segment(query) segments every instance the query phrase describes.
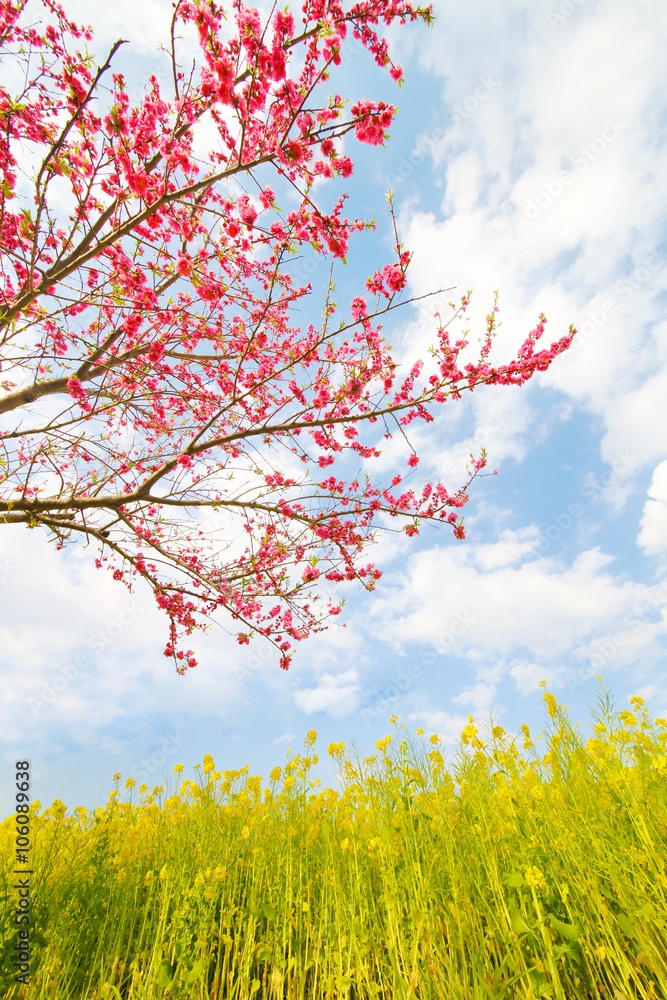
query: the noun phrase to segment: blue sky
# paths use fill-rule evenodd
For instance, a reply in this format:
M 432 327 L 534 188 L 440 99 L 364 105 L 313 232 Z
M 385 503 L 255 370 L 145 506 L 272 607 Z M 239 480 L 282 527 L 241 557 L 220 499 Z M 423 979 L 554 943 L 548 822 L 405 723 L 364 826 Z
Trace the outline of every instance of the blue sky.
M 549 342 L 574 324 L 581 330 L 571 351 L 524 388 L 480 388 L 411 436 L 421 459 L 414 483 L 441 477 L 452 488 L 462 481 L 469 451 L 487 447 L 492 475 L 476 480 L 466 511 L 467 540 L 458 543 L 447 529 L 424 530 L 415 541 L 387 532 L 379 538 L 374 556 L 384 575 L 374 594 L 347 588 L 345 622 L 301 646 L 287 675 L 261 646 L 238 647 L 225 619 L 194 641 L 200 666 L 180 678 L 163 654 L 164 624 L 145 591 L 131 596 L 93 566 L 94 552 L 79 545 L 60 553 L 39 532 L 5 526 L 0 541 L 1 815 L 9 813 L 12 761 L 28 757 L 34 766 L 33 794 L 46 805 L 58 796 L 70 807 L 103 805 L 116 771 L 152 786 L 166 783 L 175 763 L 190 768 L 209 752 L 222 769 L 242 766 L 264 775 L 316 727 L 323 783 L 335 782 L 325 746 L 342 739 L 370 752 L 394 712 L 413 731 L 421 725 L 452 749 L 470 712 L 483 723 L 489 712 L 512 734 L 525 722 L 538 732 L 545 721 L 539 681 L 543 679 L 584 730 L 601 675 L 619 707 L 639 693 L 654 714 L 667 714 L 666 644 L 667 604 L 667 265 L 665 121 L 667 10 L 652 2 L 471 2 L 436 2 L 434 26 L 391 30 L 394 57 L 406 71 L 402 90 L 354 51 L 333 86 L 345 96 L 391 100 L 401 108 L 385 150 L 346 145 L 357 166 L 347 185 L 350 213 L 378 219 L 377 233 L 358 237 L 338 278 L 339 302 L 359 292 L 368 273 L 391 258 L 386 189 L 394 192 L 401 238 L 414 255 L 409 292 L 415 295 L 450 285 L 473 290 L 469 324 L 473 342 L 499 288 L 501 324 L 494 353 L 508 361 L 544 310 Z M 170 2 L 96 6 L 94 43 L 101 54 L 119 36 L 128 38 L 123 67 L 136 89 L 148 68 L 167 78 L 170 67 L 154 50 L 168 35 Z M 400 360 L 424 355 L 433 336 L 432 305 L 396 314 L 386 332 Z M 406 445 L 393 438 L 372 470 L 384 476 L 405 470 Z M 90 7 L 79 0 L 65 4 L 76 19 L 88 20 Z M 316 291 L 328 270 L 307 273 Z

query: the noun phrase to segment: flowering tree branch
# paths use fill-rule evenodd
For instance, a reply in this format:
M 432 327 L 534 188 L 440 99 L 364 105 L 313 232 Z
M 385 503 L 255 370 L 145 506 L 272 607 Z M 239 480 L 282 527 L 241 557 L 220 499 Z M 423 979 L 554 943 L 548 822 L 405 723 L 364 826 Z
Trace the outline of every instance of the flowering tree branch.
M 398 83 L 402 76 L 378 30 L 381 24 L 430 19 L 431 11 L 400 0 L 304 0 L 300 31 L 290 10 L 276 10 L 263 25 L 258 13 L 233 0 L 234 32 L 224 32 L 225 9 L 211 0 L 177 0 L 171 29 L 172 101 L 150 76 L 143 99 L 131 105 L 123 76 L 115 72 L 110 94 L 101 87 L 123 42 L 118 40 L 101 66 L 77 46 L 92 37 L 53 0 L 42 0 L 42 21 L 26 23 L 23 2 L 0 0 L 0 47 L 19 87 L 0 86 L 0 523 L 46 528 L 61 545 L 82 535 L 99 543 L 97 562 L 128 586 L 142 576 L 170 621 L 166 649 L 181 673 L 196 661 L 181 639 L 222 609 L 238 623 L 240 644 L 256 633 L 274 642 L 287 669 L 293 643 L 325 627 L 342 605 L 318 598 L 316 587 L 356 579 L 370 591 L 381 574 L 366 557 L 380 518 L 394 518 L 410 536 L 424 523 L 449 522 L 457 538 L 465 537 L 460 515 L 470 483 L 486 463 L 484 454 L 472 464 L 468 481 L 451 493 L 441 482 L 407 489 L 400 474 L 385 485 L 360 472 L 377 457 L 392 420 L 406 438 L 411 469 L 419 462 L 405 431 L 415 420 L 432 421 L 438 406 L 482 384 L 519 385 L 547 367 L 572 342 L 573 330 L 545 350 L 536 349 L 546 321 L 542 315 L 513 361 L 493 367 L 488 360 L 496 326 L 494 305 L 477 360 L 463 365 L 466 336 L 452 341 L 449 328 L 469 306 L 466 294 L 446 324 L 437 315 L 429 364 L 418 360 L 403 374 L 382 334 L 381 319 L 402 304 L 410 258 L 395 233 L 395 259 L 372 275 L 341 318 L 328 292 L 322 325 L 295 326 L 294 312 L 312 290 L 290 276 L 294 257 L 307 246 L 323 258 L 345 262 L 350 238 L 372 224 L 343 216 L 345 194 L 328 213 L 315 202 L 315 181 L 350 177 L 354 167 L 340 143 L 351 132 L 362 143 L 382 145 L 395 113 L 393 105 L 361 99 L 350 107 L 326 86 L 350 34 Z M 196 69 L 186 80 L 179 61 L 179 32 L 194 34 L 200 54 Z M 214 128 L 215 140 L 204 160 L 194 152 L 204 121 Z M 280 211 L 270 180 L 293 205 Z

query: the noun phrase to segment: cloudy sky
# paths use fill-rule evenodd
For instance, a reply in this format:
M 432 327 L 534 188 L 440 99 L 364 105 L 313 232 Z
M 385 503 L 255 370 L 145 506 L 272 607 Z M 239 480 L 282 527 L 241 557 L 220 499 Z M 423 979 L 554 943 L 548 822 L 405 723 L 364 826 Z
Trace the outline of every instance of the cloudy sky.
M 501 325 L 494 351 L 508 361 L 544 310 L 549 341 L 578 326 L 576 344 L 546 373 L 520 389 L 481 388 L 412 436 L 421 460 L 415 484 L 440 477 L 453 487 L 462 481 L 468 454 L 486 447 L 493 474 L 476 480 L 466 512 L 467 540 L 458 543 L 447 530 L 424 530 L 416 541 L 385 532 L 374 555 L 384 575 L 375 594 L 346 590 L 345 623 L 300 647 L 288 675 L 261 646 L 238 647 L 224 618 L 196 641 L 200 666 L 181 678 L 163 655 L 164 624 L 145 591 L 130 595 L 93 566 L 94 551 L 79 545 L 59 554 L 40 532 L 5 526 L 0 539 L 0 705 L 2 817 L 9 813 L 12 760 L 29 758 L 34 768 L 33 794 L 46 805 L 59 796 L 69 807 L 103 805 L 115 771 L 149 785 L 164 783 L 177 762 L 189 769 L 208 752 L 222 769 L 247 765 L 261 775 L 302 745 L 307 729 L 318 729 L 322 780 L 332 783 L 325 747 L 335 738 L 368 750 L 388 731 L 392 711 L 414 731 L 420 725 L 452 747 L 470 712 L 515 732 L 524 721 L 539 732 L 544 722 L 541 679 L 585 729 L 602 677 L 620 709 L 634 693 L 644 696 L 653 714 L 667 714 L 667 294 L 665 123 L 667 9 L 650 0 L 629 4 L 614 0 L 473 0 L 466 4 L 436 0 L 434 26 L 391 30 L 393 52 L 407 78 L 402 90 L 353 50 L 334 85 L 344 96 L 391 100 L 401 108 L 385 150 L 347 146 L 357 165 L 347 185 L 352 213 L 378 219 L 378 233 L 358 239 L 338 284 L 343 293 L 360 292 L 367 274 L 391 257 L 386 192 L 393 190 L 402 240 L 414 253 L 410 291 L 417 296 L 441 286 L 473 291 L 469 326 L 474 339 L 499 288 Z M 155 47 L 168 37 L 169 1 L 95 5 L 95 43 L 101 55 L 118 36 L 129 39 L 123 67 L 137 89 L 147 71 L 170 72 Z M 400 313 L 387 333 L 400 359 L 424 355 L 433 336 L 432 307 Z M 393 440 L 374 467 L 378 473 L 404 468 L 405 456 Z M 87 21 L 90 4 L 65 0 L 66 10 Z

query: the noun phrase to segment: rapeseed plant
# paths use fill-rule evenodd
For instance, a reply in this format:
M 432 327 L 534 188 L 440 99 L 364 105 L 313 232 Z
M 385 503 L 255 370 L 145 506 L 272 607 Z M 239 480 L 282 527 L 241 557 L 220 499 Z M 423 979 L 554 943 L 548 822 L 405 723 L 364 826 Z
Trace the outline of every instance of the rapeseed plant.
M 270 772 L 268 787 L 247 768 L 219 771 L 210 754 L 183 780 L 183 764 L 175 765 L 173 792 L 125 781 L 126 801 L 120 802 L 120 773 L 106 805 L 91 812 L 78 808 L 70 815 L 58 799 L 45 812 L 36 800 L 30 808 L 35 847 L 31 985 L 16 985 L 7 969 L 14 931 L 10 913 L 13 858 L 12 820 L 0 825 L 0 859 L 4 901 L 2 932 L 3 997 L 85 1000 L 348 998 L 490 1000 L 505 998 L 667 998 L 667 794 L 667 720 L 651 718 L 642 699 L 632 698 L 629 709 L 615 714 L 606 691 L 594 716 L 593 736 L 585 742 L 553 695 L 544 691 L 548 729 L 533 740 L 526 725 L 514 739 L 492 721 L 485 733 L 470 715 L 452 763 L 447 765 L 439 737 L 419 729 L 414 740 L 393 716 L 394 734 L 377 741 L 376 753 L 364 758 L 349 752 L 342 741 L 327 748 L 339 770 L 341 790 L 323 788 L 308 776 L 317 761 L 315 729 L 307 732 L 303 750 Z

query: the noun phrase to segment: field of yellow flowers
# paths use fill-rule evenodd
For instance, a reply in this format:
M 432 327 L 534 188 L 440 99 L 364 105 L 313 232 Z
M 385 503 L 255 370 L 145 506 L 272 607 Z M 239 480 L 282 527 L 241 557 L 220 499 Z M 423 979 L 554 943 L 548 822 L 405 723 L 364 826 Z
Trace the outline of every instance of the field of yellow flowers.
M 195 780 L 181 779 L 182 765 L 175 767 L 175 786 L 170 793 L 125 781 L 129 801 L 119 801 L 120 774 L 105 808 L 69 813 L 59 800 L 42 813 L 38 801 L 31 808 L 34 853 L 31 985 L 15 984 L 8 960 L 16 935 L 12 917 L 13 818 L 0 825 L 3 997 L 60 1000 L 148 1000 L 376 998 L 384 1000 L 494 1000 L 498 998 L 667 998 L 667 720 L 651 718 L 641 698 L 631 698 L 631 709 L 616 713 L 606 691 L 593 714 L 594 737 L 585 742 L 553 695 L 544 693 L 549 723 L 534 741 L 526 725 L 517 741 L 492 722 L 482 734 L 471 717 L 452 762 L 444 761 L 438 736 L 418 730 L 416 740 L 393 718 L 394 734 L 377 743 L 377 752 L 363 760 L 336 743 L 327 748 L 340 768 L 340 790 L 323 789 L 308 776 L 317 759 L 315 730 L 308 732 L 303 751 L 272 771 L 267 788 L 247 770 L 219 772 L 209 755 L 195 769 Z

